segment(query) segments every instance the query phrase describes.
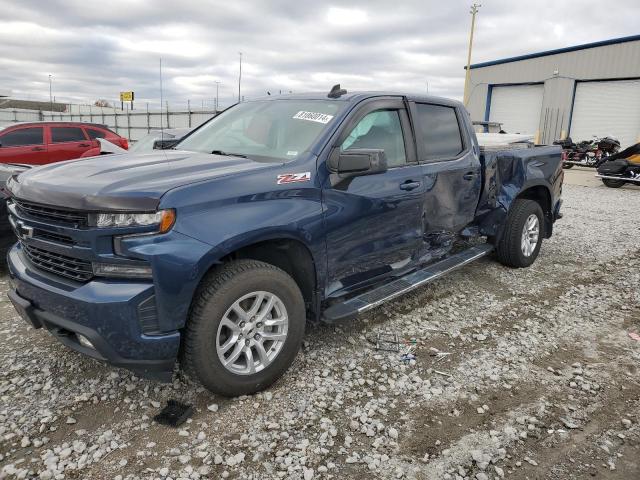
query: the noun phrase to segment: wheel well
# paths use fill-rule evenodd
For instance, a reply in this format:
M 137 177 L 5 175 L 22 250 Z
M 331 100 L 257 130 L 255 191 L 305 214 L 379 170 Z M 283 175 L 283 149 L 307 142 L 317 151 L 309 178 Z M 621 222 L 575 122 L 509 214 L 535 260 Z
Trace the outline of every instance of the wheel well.
M 537 185 L 529 188 L 519 194 L 517 198 L 532 200 L 540 204 L 541 208 L 542 208 L 545 220 L 545 227 L 544 234 L 545 238 L 549 238 L 551 235 L 553 226 L 552 215 L 551 197 L 547 188 L 541 185 Z
M 271 264 L 283 270 L 292 277 L 300 289 L 303 296 L 309 317 L 313 319 L 319 314 L 316 304 L 317 299 L 316 290 L 316 270 L 312 255 L 306 246 L 299 241 L 288 239 L 279 239 L 264 241 L 243 247 L 222 258 L 222 262 L 240 259 L 252 259 Z

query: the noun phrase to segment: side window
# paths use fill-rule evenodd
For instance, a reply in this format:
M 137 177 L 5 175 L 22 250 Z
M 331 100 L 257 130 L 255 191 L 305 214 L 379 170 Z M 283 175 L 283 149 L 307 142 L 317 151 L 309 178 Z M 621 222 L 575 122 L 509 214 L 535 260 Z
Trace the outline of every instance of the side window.
M 36 127 L 34 128 L 23 128 L 9 132 L 0 137 L 0 144 L 4 147 L 38 145 L 43 145 L 43 127 Z
M 81 128 L 75 127 L 51 127 L 52 143 L 74 142 L 86 140 Z
M 104 131 L 102 131 L 95 129 L 86 129 L 87 134 L 88 134 L 90 139 L 103 138 L 105 138 L 106 134 Z
M 451 107 L 426 104 L 416 104 L 417 116 L 417 141 L 422 144 L 425 154 L 423 160 L 447 159 L 455 157 L 463 151 L 463 143 L 460 128 L 456 114 L 455 109 Z
M 401 166 L 406 164 L 406 155 L 404 142 L 399 113 L 397 110 L 380 110 L 369 113 L 361 119 L 341 145 L 341 151 L 353 149 L 383 149 L 386 155 L 389 167 L 394 167 Z

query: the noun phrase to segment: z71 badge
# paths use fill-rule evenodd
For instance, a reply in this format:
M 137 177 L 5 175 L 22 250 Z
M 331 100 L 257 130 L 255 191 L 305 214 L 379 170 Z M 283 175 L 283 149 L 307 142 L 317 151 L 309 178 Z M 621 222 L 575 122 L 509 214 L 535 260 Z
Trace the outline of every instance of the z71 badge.
M 305 182 L 310 181 L 311 177 L 311 172 L 301 172 L 303 173 L 298 173 L 284 174 L 278 175 L 277 180 L 277 184 L 281 185 L 282 184 L 296 183 L 301 182 Z

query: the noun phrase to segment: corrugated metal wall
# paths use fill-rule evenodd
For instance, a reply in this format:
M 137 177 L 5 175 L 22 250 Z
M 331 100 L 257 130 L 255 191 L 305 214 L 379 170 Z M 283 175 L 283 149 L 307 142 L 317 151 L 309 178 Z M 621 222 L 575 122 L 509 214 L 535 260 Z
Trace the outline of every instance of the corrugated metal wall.
M 538 83 L 544 83 L 544 95 L 539 124 L 538 136 L 541 143 L 549 143 L 567 133 L 570 120 L 576 81 L 588 81 L 610 79 L 640 78 L 640 40 L 626 42 L 561 53 L 482 67 L 472 68 L 468 109 L 473 120 L 485 120 L 488 96 L 493 85 Z

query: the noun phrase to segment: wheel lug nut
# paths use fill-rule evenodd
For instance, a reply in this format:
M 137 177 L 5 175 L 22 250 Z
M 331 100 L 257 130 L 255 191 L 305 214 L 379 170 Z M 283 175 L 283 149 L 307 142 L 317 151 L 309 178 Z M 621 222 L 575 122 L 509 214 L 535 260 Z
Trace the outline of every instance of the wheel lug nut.
M 246 339 L 248 340 L 245 340 L 245 345 L 248 346 L 250 344 L 250 340 Z
M 263 324 L 261 323 L 263 322 L 258 322 L 256 325 L 257 328 L 261 328 Z
M 260 335 L 259 334 L 255 334 L 254 338 L 255 340 L 259 340 L 260 339 Z
M 245 325 L 245 322 L 243 321 L 242 322 L 241 321 L 239 325 L 242 329 Z

